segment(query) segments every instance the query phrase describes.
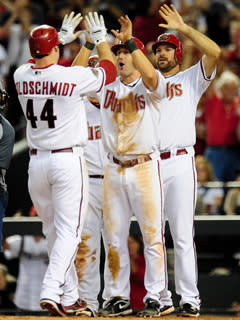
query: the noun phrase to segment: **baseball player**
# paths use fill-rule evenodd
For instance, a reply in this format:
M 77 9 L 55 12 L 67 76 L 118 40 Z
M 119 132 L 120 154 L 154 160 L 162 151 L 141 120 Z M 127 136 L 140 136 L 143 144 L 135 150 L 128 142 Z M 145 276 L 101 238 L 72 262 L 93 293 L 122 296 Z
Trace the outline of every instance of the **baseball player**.
M 29 39 L 30 52 L 35 62 L 23 65 L 14 72 L 14 79 L 20 102 L 27 121 L 27 139 L 30 150 L 29 175 L 28 185 L 31 198 L 43 224 L 43 232 L 46 236 L 49 256 L 49 264 L 42 285 L 40 299 L 40 304 L 43 309 L 47 309 L 51 315 L 65 316 L 77 314 L 85 305 L 79 300 L 76 269 L 74 263 L 86 212 L 88 197 L 88 176 L 83 153 L 83 149 L 87 142 L 87 125 L 84 107 L 81 96 L 98 91 L 104 85 L 114 80 L 116 76 L 116 71 L 110 49 L 105 40 L 106 32 L 103 17 L 90 13 L 88 17 L 91 22 L 90 35 L 97 48 L 101 67 L 97 69 L 78 67 L 64 67 L 57 65 L 59 57 L 59 44 L 65 44 L 71 42 L 78 34 L 73 32 L 82 18 L 80 13 L 73 18 L 73 13 L 65 17 L 59 35 L 53 27 L 42 25 L 32 30 Z
M 165 5 L 160 8 L 159 12 L 166 23 L 158 25 L 167 29 L 176 30 L 193 41 L 195 45 L 203 54 L 202 58 L 197 64 L 186 70 L 180 72 L 180 66 L 182 59 L 182 44 L 176 36 L 168 33 L 160 35 L 152 47 L 156 60 L 157 66 L 166 79 L 167 97 L 161 101 L 161 115 L 159 127 L 160 137 L 160 152 L 164 194 L 164 216 L 168 219 L 174 245 L 175 269 L 175 282 L 176 292 L 180 297 L 180 307 L 177 315 L 195 317 L 199 316 L 200 306 L 199 292 L 197 288 L 197 268 L 196 253 L 194 241 L 194 216 L 196 200 L 197 182 L 193 146 L 196 140 L 195 125 L 195 118 L 198 101 L 210 84 L 215 75 L 217 62 L 220 55 L 220 49 L 217 44 L 207 37 L 185 23 L 173 5 L 169 6 Z M 161 292 L 160 306 L 172 304 L 170 291 Z
M 108 239 L 108 265 L 111 274 L 107 290 L 104 289 L 103 296 L 104 300 L 102 316 L 110 316 L 127 315 L 133 313 L 129 302 L 130 290 L 129 278 L 130 274 L 130 263 L 127 242 L 131 217 L 134 212 L 140 225 L 144 240 L 146 265 L 145 284 L 148 294 L 144 297 L 146 304 L 151 303 L 152 299 L 160 299 L 159 292 L 166 287 L 166 275 L 163 236 L 163 199 L 161 179 L 160 162 L 158 147 L 158 133 L 159 103 L 165 95 L 165 81 L 160 72 L 155 70 L 145 55 L 145 48 L 140 40 L 132 37 L 132 25 L 130 19 L 126 16 L 119 19 L 121 26 L 121 32 L 112 30 L 115 36 L 122 42 L 112 47 L 112 51 L 116 56 L 117 64 L 120 74 L 116 81 L 104 87 L 100 92 L 101 104 L 100 108 L 103 139 L 104 146 L 109 158 L 104 174 L 103 217 Z M 150 315 L 155 315 L 155 310 L 150 309 Z M 156 314 L 160 314 L 159 309 Z
M 88 210 L 82 232 L 82 241 L 79 246 L 78 252 L 76 258 L 76 265 L 79 283 L 79 294 L 87 303 L 87 308 L 78 313 L 78 315 L 92 317 L 97 316 L 99 307 L 98 296 L 100 289 L 100 265 L 101 243 L 101 233 L 105 244 L 105 232 L 103 222 L 102 206 L 104 170 L 107 160 L 107 156 L 102 143 L 101 134 L 100 111 L 100 106 L 96 98 L 84 97 L 84 104 L 86 112 L 88 125 L 88 143 L 84 150 L 84 153 L 87 165 L 89 177 L 89 197 Z M 91 56 L 88 61 L 88 65 L 94 68 L 98 66 L 98 56 Z M 109 272 L 106 265 L 104 273 L 105 285 L 107 285 L 108 281 L 107 277 Z

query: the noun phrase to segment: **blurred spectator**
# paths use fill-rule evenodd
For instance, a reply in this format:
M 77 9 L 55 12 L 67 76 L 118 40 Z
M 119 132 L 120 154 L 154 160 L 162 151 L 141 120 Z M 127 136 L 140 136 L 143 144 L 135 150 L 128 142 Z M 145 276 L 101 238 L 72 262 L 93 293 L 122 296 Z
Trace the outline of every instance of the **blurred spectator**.
M 210 5 L 209 10 L 206 11 L 207 32 L 206 30 L 207 35 L 219 45 L 225 47 L 229 45 L 231 41 L 230 40 L 230 18 L 231 16 L 226 4 L 225 0 L 224 3 L 217 2 L 215 1 Z
M 76 56 L 78 54 L 81 47 L 80 41 L 81 40 L 77 39 L 76 40 L 68 44 L 63 47 L 63 51 L 61 56 L 58 62 L 59 65 L 65 66 L 67 67 L 72 65 L 72 63 Z
M 10 309 L 15 308 L 15 306 L 12 300 L 16 284 L 16 279 L 8 273 L 8 269 L 6 265 L 2 264 L 0 264 L 0 309 Z
M 197 175 L 198 187 L 198 193 L 201 197 L 204 205 L 205 205 L 206 209 L 206 213 L 210 215 L 220 214 L 223 212 L 222 211 L 221 207 L 224 195 L 224 190 L 221 188 L 213 187 L 209 187 L 205 184 L 208 182 L 214 181 L 214 177 L 213 172 L 211 165 L 207 160 L 206 158 L 200 155 L 195 158 L 196 164 Z
M 7 87 L 7 77 L 9 70 L 8 58 L 7 53 L 4 47 L 0 44 L 0 81 L 2 81 L 5 88 Z
M 225 58 L 229 69 L 233 72 L 240 76 L 240 23 L 239 21 L 237 22 L 233 22 L 231 25 L 231 44 L 225 54 Z
M 69 2 L 70 1 L 58 0 L 53 1 L 51 0 L 47 0 L 48 4 L 48 9 L 47 20 L 47 24 L 53 26 L 57 29 L 60 29 L 63 19 L 66 14 L 70 14 L 70 13 L 72 10 L 72 8 Z
M 206 93 L 201 97 L 197 107 L 196 118 L 195 122 L 196 126 L 196 142 L 194 146 L 195 152 L 195 156 L 199 155 L 203 155 L 206 147 L 206 126 L 204 118 L 204 110 L 206 98 Z
M 8 45 L 7 51 L 8 53 L 8 58 L 10 66 L 15 67 L 27 62 L 31 56 L 30 54 L 28 42 L 28 36 L 31 30 L 35 25 L 32 24 L 32 17 L 33 13 L 30 5 L 21 5 L 24 3 L 19 3 L 19 7 L 17 9 L 17 21 L 11 25 L 10 29 Z
M 144 286 L 145 263 L 144 254 L 143 242 L 142 237 L 140 233 L 134 233 L 129 236 L 128 240 L 128 244 L 130 259 L 131 270 L 130 277 L 130 298 L 131 308 L 135 311 L 145 308 L 144 307 L 143 299 L 147 292 Z
M 133 35 L 141 40 L 145 45 L 150 42 L 154 42 L 160 34 L 166 32 L 165 28 L 160 28 L 158 25 L 165 22 L 158 12 L 159 9 L 162 4 L 157 0 L 147 0 L 143 1 L 138 1 L 136 7 L 136 16 L 133 22 Z M 165 1 L 165 3 L 170 3 L 170 1 Z
M 225 211 L 227 215 L 240 215 L 240 170 L 239 168 L 236 172 L 236 180 L 239 184 L 239 187 L 235 187 L 231 189 L 227 192 L 226 197 L 224 203 L 224 211 Z
M 239 131 L 240 125 L 240 97 L 237 96 L 239 88 L 239 78 L 233 73 L 229 71 L 224 71 L 215 83 L 215 89 L 213 94 L 205 103 L 204 113 L 206 126 L 206 138 L 207 146 L 205 154 L 206 157 L 213 167 L 215 177 L 221 181 L 234 181 L 236 169 L 240 167 L 240 136 Z
M 41 287 L 44 275 L 46 271 L 48 260 L 46 240 L 41 236 L 23 235 L 25 236 L 16 235 L 5 238 L 3 249 L 4 247 L 4 257 L 8 260 L 19 257 L 19 271 L 16 290 L 14 297 L 14 303 L 19 309 L 27 311 L 42 311 L 42 310 L 39 304 Z M 29 215 L 33 216 L 36 212 L 32 207 L 29 214 Z
M 207 210 L 206 206 L 203 202 L 202 195 L 201 197 L 200 193 L 197 193 L 197 198 L 195 210 L 195 215 L 205 215 L 207 214 Z

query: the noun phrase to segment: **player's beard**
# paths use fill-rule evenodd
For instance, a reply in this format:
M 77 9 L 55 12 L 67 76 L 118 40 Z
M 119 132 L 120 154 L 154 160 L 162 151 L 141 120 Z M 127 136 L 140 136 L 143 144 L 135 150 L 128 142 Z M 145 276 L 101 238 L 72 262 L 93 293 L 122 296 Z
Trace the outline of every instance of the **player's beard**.
M 160 65 L 159 61 L 157 61 L 157 65 L 159 70 L 163 73 L 166 73 L 170 71 L 177 66 L 177 62 L 175 60 L 173 61 L 168 61 L 168 63 L 163 66 Z

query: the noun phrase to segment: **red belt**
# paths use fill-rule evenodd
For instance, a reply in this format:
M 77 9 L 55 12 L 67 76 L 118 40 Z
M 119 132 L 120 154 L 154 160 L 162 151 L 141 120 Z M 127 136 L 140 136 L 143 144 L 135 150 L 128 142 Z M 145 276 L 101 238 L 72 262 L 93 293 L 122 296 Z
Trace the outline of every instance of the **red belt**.
M 163 152 L 160 154 L 160 158 L 163 160 L 168 159 L 171 157 L 171 152 L 169 151 L 167 152 Z M 177 157 L 179 155 L 188 154 L 187 150 L 184 148 L 182 149 L 178 149 L 176 153 Z
M 71 147 L 69 148 L 65 148 L 61 149 L 51 150 L 51 153 L 66 152 L 73 152 L 73 148 Z M 36 149 L 31 149 L 30 151 L 30 155 L 37 155 L 38 150 Z
M 149 155 L 143 155 L 145 156 L 134 159 L 124 161 L 118 160 L 118 159 L 114 157 L 112 158 L 114 163 L 118 164 L 119 165 L 124 168 L 127 168 L 132 167 L 139 164 L 152 160 L 151 156 Z

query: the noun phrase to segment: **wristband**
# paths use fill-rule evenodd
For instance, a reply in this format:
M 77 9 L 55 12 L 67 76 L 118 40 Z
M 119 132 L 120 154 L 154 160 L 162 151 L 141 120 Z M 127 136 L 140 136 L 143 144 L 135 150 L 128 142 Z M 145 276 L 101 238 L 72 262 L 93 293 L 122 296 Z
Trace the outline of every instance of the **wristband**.
M 139 49 L 137 45 L 133 39 L 129 39 L 131 40 L 128 40 L 124 43 L 126 47 L 129 51 L 130 53 L 134 52 L 134 51 Z
M 88 41 L 86 41 L 84 45 L 88 50 L 93 50 L 95 48 L 95 44 Z

